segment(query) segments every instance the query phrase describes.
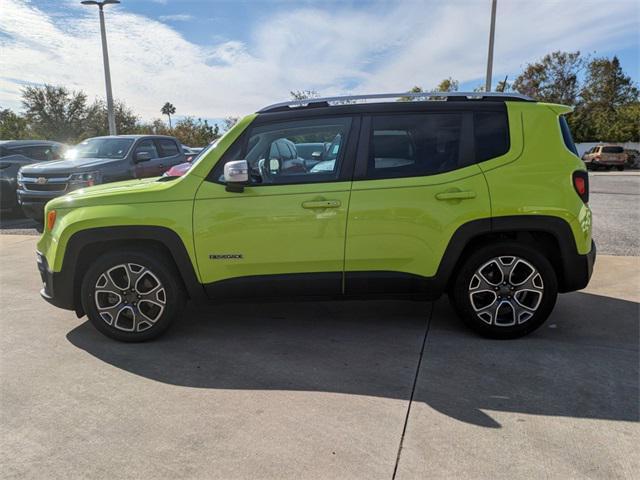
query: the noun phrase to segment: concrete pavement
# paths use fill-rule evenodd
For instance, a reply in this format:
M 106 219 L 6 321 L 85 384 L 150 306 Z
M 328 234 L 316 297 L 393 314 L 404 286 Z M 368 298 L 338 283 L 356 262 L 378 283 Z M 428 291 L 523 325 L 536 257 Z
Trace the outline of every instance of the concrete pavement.
M 39 281 L 33 252 L 36 237 L 0 234 L 0 407 L 1 422 L 0 475 L 4 478 L 385 478 L 441 478 L 462 477 L 633 478 L 640 469 L 638 454 L 638 308 L 640 300 L 640 258 L 600 256 L 589 290 L 561 296 L 552 318 L 534 335 L 515 341 L 491 341 L 474 336 L 457 322 L 446 302 L 343 302 L 243 304 L 212 307 L 203 311 L 187 310 L 181 322 L 159 341 L 138 345 L 118 344 L 100 335 L 83 319 L 49 305 L 38 297 Z

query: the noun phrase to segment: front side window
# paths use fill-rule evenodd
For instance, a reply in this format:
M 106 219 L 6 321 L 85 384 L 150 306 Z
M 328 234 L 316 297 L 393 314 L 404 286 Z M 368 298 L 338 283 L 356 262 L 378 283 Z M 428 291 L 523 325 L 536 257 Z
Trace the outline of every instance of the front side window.
M 67 151 L 65 157 L 71 159 L 96 158 L 104 158 L 119 159 L 124 158 L 131 147 L 133 143 L 133 139 L 123 138 L 92 138 L 84 141 Z
M 340 168 L 352 119 L 345 117 L 329 118 L 291 121 L 254 127 L 248 132 L 246 142 L 241 150 L 237 151 L 230 155 L 225 154 L 226 161 L 241 159 L 245 159 L 249 167 L 251 183 L 255 185 L 325 182 L 338 179 Z M 223 160 L 216 168 L 214 177 L 223 182 Z
M 422 176 L 440 173 L 456 169 L 461 163 L 461 140 L 463 115 L 459 113 L 428 113 L 424 114 L 377 116 L 372 117 L 372 125 L 366 178 L 388 178 L 412 176 Z

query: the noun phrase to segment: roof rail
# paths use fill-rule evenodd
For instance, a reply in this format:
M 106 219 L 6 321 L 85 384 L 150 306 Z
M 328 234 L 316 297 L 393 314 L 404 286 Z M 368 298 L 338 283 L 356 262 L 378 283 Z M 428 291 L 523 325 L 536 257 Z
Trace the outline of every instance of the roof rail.
M 296 108 L 321 104 L 319 106 L 327 106 L 332 103 L 339 104 L 355 103 L 361 101 L 380 99 L 407 98 L 425 101 L 432 99 L 438 99 L 481 100 L 485 98 L 490 98 L 494 100 L 513 101 L 535 101 L 529 97 L 516 93 L 490 92 L 405 92 L 401 93 L 390 93 L 338 96 L 330 97 L 312 98 L 297 100 L 292 100 L 273 104 L 259 110 L 258 113 L 263 113 L 273 111 L 278 111 L 287 108 Z

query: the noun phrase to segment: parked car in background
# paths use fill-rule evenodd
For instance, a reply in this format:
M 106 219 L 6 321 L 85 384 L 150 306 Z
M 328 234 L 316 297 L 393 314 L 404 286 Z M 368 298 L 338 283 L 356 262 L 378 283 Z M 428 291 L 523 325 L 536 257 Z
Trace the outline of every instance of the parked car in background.
M 192 166 L 195 161 L 205 149 L 216 143 L 212 141 L 207 147 L 199 148 L 191 148 L 190 150 L 194 151 L 194 153 L 185 156 L 186 161 L 183 163 L 174 166 L 165 172 L 162 176 L 169 177 L 178 177 L 184 175 Z M 188 147 L 183 147 L 183 149 Z
M 0 210 L 19 211 L 19 206 L 16 193 L 18 172 L 21 167 L 38 162 L 43 162 L 61 159 L 67 146 L 61 143 L 43 140 L 7 140 L 5 141 L 0 141 Z
M 70 191 L 90 187 L 94 185 L 132 179 L 159 176 L 173 166 L 184 162 L 185 157 L 179 143 L 174 137 L 155 135 L 121 135 L 89 138 L 67 151 L 63 160 L 28 165 L 20 169 L 18 176 L 18 201 L 27 216 L 38 221 L 43 221 L 44 207 L 47 202 Z
M 614 167 L 621 171 L 624 170 L 627 160 L 627 155 L 624 151 L 623 147 L 615 145 L 597 145 L 592 148 L 583 154 L 582 159 L 588 169 L 593 170 L 600 168 L 603 168 L 608 170 Z
M 640 153 L 638 150 L 632 149 L 625 149 L 624 151 L 627 156 L 626 167 L 628 168 L 632 168 L 636 166 L 637 162 L 640 157 Z

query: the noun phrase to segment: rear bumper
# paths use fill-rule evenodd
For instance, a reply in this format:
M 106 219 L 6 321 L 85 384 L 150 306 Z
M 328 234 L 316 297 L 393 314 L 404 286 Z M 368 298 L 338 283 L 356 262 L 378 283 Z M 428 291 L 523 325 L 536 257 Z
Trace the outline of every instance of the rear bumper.
M 56 307 L 69 310 L 76 310 L 75 305 L 73 291 L 72 278 L 69 278 L 61 272 L 52 272 L 49 268 L 46 257 L 36 250 L 37 266 L 43 283 L 43 287 L 40 292 L 41 297 Z
M 561 293 L 569 292 L 583 289 L 587 286 L 593 273 L 593 269 L 596 259 L 596 245 L 592 240 L 590 252 L 584 255 L 576 254 L 564 259 L 564 280 L 561 284 Z

